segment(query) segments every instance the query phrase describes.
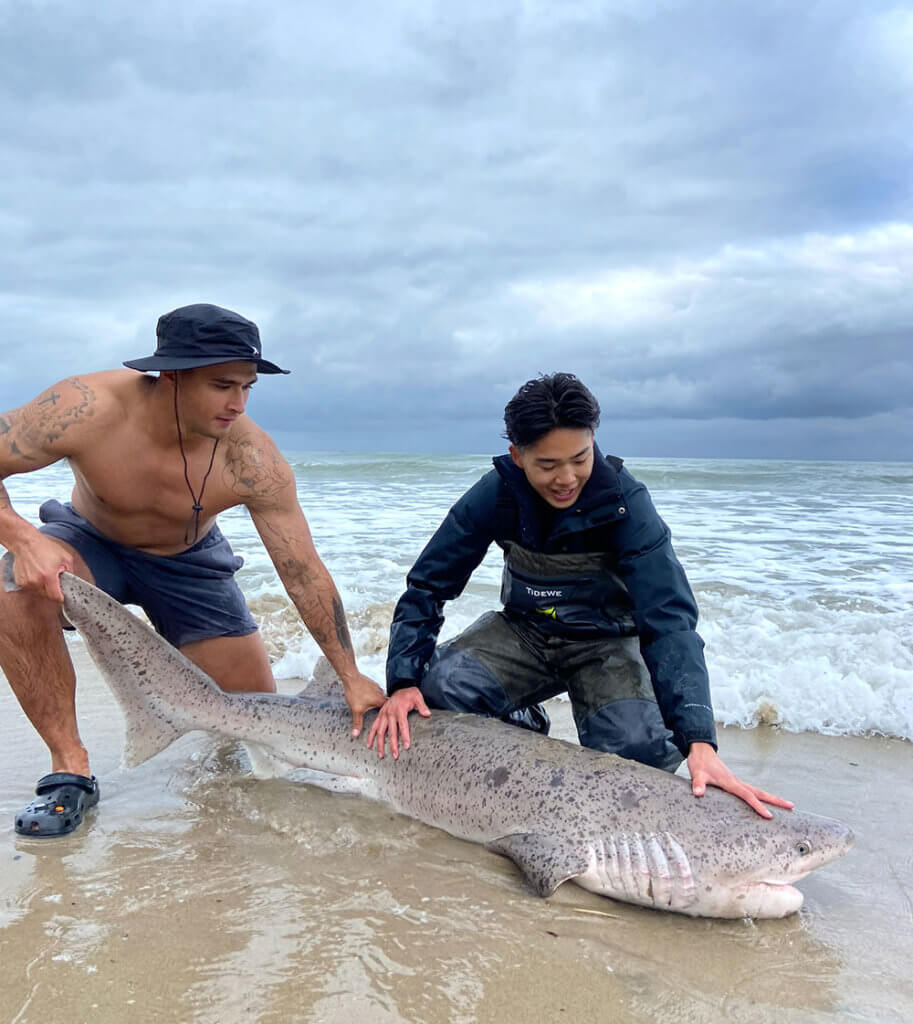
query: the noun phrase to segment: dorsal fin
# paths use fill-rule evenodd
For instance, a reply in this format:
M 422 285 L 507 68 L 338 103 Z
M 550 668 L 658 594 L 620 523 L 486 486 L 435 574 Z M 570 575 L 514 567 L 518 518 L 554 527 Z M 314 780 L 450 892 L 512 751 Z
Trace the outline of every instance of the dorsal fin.
M 332 701 L 345 701 L 343 687 L 336 673 L 325 656 L 321 656 L 315 665 L 311 678 L 298 696 L 309 700 Z

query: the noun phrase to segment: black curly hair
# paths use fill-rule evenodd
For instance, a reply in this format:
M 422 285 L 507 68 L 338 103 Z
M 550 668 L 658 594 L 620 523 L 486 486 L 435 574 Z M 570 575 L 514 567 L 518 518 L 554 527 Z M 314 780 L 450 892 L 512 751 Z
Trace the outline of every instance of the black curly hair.
M 523 384 L 507 405 L 504 412 L 505 436 L 513 444 L 520 448 L 534 444 L 555 428 L 594 429 L 599 425 L 600 407 L 594 395 L 571 373 L 557 372 L 532 379 Z

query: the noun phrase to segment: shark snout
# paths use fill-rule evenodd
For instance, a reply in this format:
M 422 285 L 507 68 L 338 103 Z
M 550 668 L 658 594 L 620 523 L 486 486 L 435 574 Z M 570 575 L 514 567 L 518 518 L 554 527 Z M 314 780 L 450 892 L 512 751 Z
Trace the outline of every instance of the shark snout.
M 850 828 L 835 820 L 822 818 L 814 820 L 814 827 L 807 829 L 807 834 L 797 839 L 794 845 L 795 866 L 803 875 L 846 854 L 855 843 L 855 834 Z M 808 815 L 810 819 L 814 816 Z

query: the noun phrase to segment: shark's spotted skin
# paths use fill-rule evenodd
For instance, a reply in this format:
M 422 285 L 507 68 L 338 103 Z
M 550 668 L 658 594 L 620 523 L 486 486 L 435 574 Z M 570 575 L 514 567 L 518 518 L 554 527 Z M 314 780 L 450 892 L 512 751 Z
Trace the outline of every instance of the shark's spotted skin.
M 201 729 L 242 740 L 253 746 L 255 763 L 271 774 L 289 765 L 310 770 L 312 781 L 378 799 L 404 814 L 512 857 L 537 893 L 547 897 L 566 880 L 619 900 L 695 916 L 736 917 L 780 917 L 798 910 L 803 896 L 791 884 L 847 851 L 854 841 L 850 829 L 831 819 L 773 809 L 773 820 L 762 819 L 740 800 L 715 788 L 695 800 L 686 780 L 639 764 L 480 717 L 440 711 L 410 720 L 412 744 L 398 759 L 381 758 L 352 736 L 349 710 L 335 681 L 321 676 L 300 696 L 224 693 L 207 676 L 119 604 L 76 576 L 62 575 L 66 615 L 81 632 L 98 667 L 120 703 L 127 720 L 125 762 L 132 766 L 149 758 L 187 731 Z

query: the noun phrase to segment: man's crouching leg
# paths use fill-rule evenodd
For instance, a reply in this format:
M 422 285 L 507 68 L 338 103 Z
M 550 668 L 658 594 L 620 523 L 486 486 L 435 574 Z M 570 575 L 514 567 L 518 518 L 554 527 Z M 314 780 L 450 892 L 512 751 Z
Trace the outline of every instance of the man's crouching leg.
M 185 644 L 179 648 L 184 655 L 198 666 L 224 690 L 231 692 L 258 692 L 275 693 L 276 687 L 262 635 L 258 631 L 241 636 L 229 636 L 215 637 Z
M 0 666 L 21 707 L 49 749 L 52 771 L 40 779 L 36 787 L 36 798 L 15 819 L 16 833 L 38 838 L 68 834 L 80 825 L 87 810 L 98 802 L 98 785 L 90 771 L 89 758 L 78 731 L 75 704 L 76 677 L 61 629 L 60 606 L 52 600 L 32 591 L 21 590 L 9 591 L 0 586 Z M 76 573 L 91 581 L 92 577 L 83 559 L 69 546 L 59 542 L 72 557 Z M 9 555 L 5 555 L 3 568 L 10 574 Z
M 545 698 L 538 693 L 551 684 L 543 674 L 543 667 L 500 613 L 489 611 L 460 635 L 437 648 L 421 685 L 423 696 L 430 707 L 495 717 L 514 725 L 545 734 L 549 732 L 550 722 L 547 712 L 536 701 Z

